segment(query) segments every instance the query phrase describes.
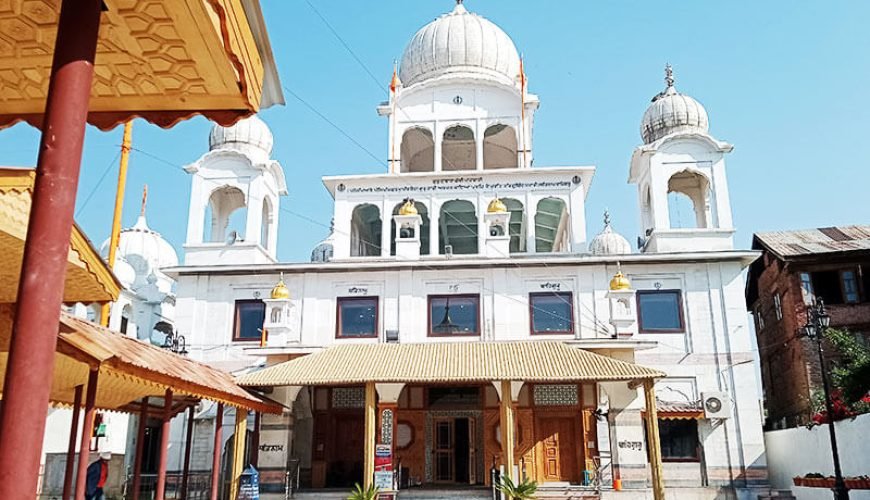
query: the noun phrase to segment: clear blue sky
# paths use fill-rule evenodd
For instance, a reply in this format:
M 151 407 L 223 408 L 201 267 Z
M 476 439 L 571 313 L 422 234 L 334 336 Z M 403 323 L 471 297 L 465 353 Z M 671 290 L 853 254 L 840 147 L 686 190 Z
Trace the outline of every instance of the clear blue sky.
M 626 183 L 630 154 L 639 141 L 639 121 L 651 97 L 663 88 L 663 65 L 669 61 L 675 68 L 678 89 L 698 99 L 709 111 L 712 134 L 736 145 L 728 160 L 728 176 L 739 246 L 748 247 L 752 232 L 776 229 L 870 223 L 869 203 L 870 81 L 870 2 L 749 1 L 712 2 L 688 0 L 670 2 L 546 0 L 466 0 L 467 7 L 502 26 L 525 55 L 530 91 L 540 96 L 542 104 L 535 121 L 535 165 L 594 165 L 598 168 L 587 203 L 590 237 L 600 229 L 600 213 L 608 206 L 617 229 L 634 242 L 639 220 L 635 187 Z M 385 98 L 393 61 L 417 29 L 454 5 L 452 0 L 311 1 L 381 83 L 377 84 L 357 63 L 304 0 L 261 0 L 282 82 L 379 158 L 387 156 L 387 122 L 376 115 L 375 106 Z M 319 180 L 322 175 L 384 172 L 384 167 L 286 92 L 287 104 L 261 113 L 275 134 L 274 157 L 283 163 L 291 194 L 282 201 L 280 220 L 279 256 L 282 261 L 307 260 L 312 246 L 326 235 L 332 211 L 331 199 Z M 177 167 L 193 162 L 206 150 L 210 124 L 199 117 L 167 131 L 138 120 L 134 128 L 134 148 L 148 153 L 132 153 L 123 225 L 131 226 L 137 215 L 142 184 L 149 184 L 148 221 L 180 251 L 185 237 L 190 179 Z M 106 238 L 110 229 L 121 127 L 107 133 L 88 128 L 76 218 L 96 245 Z M 0 165 L 35 166 L 39 135 L 34 129 L 22 124 L 0 132 Z

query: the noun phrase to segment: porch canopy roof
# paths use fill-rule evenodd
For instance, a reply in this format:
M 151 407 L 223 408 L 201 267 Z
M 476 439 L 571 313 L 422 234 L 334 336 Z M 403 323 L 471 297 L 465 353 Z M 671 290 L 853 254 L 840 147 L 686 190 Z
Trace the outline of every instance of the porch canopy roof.
M 35 171 L 31 169 L 0 167 L 0 303 L 14 302 L 17 297 L 18 288 L 31 205 Z M 64 283 L 63 301 L 67 303 L 83 302 L 81 303 L 110 302 L 118 298 L 121 286 L 79 227 L 74 224 L 70 237 L 70 246 Z
M 325 350 L 240 376 L 237 380 L 240 385 L 254 387 L 360 384 L 368 382 L 385 383 L 483 383 L 501 380 L 553 383 L 591 381 L 623 381 L 632 382 L 665 377 L 663 372 L 576 348 L 557 341 L 521 341 L 517 342 L 446 342 L 419 344 L 352 344 L 330 347 Z
M 169 127 L 181 120 L 200 114 L 223 125 L 227 125 L 262 108 L 283 103 L 283 96 L 267 32 L 258 0 L 104 0 L 89 108 L 88 122 L 104 131 L 138 116 L 162 127 Z M 60 0 L 0 0 L 0 129 L 22 120 L 41 128 L 48 87 L 61 4 Z
M 139 412 L 140 400 L 145 397 L 162 398 L 166 390 L 171 388 L 177 401 L 175 412 L 202 398 L 245 409 L 271 413 L 280 413 L 282 409 L 279 405 L 259 399 L 234 382 L 232 375 L 158 347 L 147 344 L 63 312 L 61 317 L 50 401 L 57 405 L 73 405 L 75 387 L 81 385 L 86 387 L 90 369 L 99 370 L 95 407 L 103 410 L 129 412 Z M 13 304 L 0 304 L 0 373 L 5 372 L 12 324 Z M 0 392 L 4 382 L 0 378 Z

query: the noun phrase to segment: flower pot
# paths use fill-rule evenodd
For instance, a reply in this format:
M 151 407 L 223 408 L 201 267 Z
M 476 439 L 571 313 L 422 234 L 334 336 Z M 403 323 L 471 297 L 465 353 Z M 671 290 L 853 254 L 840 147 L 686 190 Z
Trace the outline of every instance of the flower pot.
M 802 477 L 794 477 L 793 480 L 794 485 L 797 487 L 802 487 L 804 484 L 804 478 Z

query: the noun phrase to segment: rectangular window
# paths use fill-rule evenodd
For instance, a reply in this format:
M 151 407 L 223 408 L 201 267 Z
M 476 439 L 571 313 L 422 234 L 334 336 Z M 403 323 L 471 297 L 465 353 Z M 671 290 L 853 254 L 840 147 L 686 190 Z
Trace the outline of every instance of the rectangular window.
M 637 295 L 639 318 L 639 327 L 641 333 L 681 333 L 685 331 L 682 308 L 682 299 L 680 290 L 638 290 Z
M 843 294 L 846 303 L 857 303 L 859 299 L 858 290 L 858 286 L 855 272 L 851 270 L 841 272 Z
M 261 339 L 263 326 L 265 317 L 265 303 L 260 300 L 236 300 L 235 305 L 233 340 L 240 341 L 257 341 Z
M 779 293 L 774 293 L 774 304 L 776 319 L 781 321 L 783 316 L 781 297 Z
M 661 447 L 662 460 L 666 462 L 692 462 L 699 461 L 698 436 L 697 419 L 680 420 L 658 419 Z
M 802 294 L 804 304 L 809 305 L 814 302 L 814 295 L 811 274 L 803 271 L 800 275 Z
M 763 308 L 760 302 L 755 307 L 754 314 L 756 322 L 756 328 L 760 333 L 765 327 L 763 312 Z
M 429 296 L 429 336 L 480 336 L 480 318 L 479 295 L 443 295 L 441 296 Z
M 816 297 L 821 298 L 827 304 L 844 304 L 843 290 L 841 283 L 840 273 L 835 270 L 831 271 L 815 271 L 811 275 L 812 286 Z
M 574 334 L 573 306 L 573 298 L 571 292 L 542 292 L 529 294 L 531 334 Z
M 337 301 L 337 315 L 336 338 L 376 338 L 378 334 L 378 297 L 339 297 Z

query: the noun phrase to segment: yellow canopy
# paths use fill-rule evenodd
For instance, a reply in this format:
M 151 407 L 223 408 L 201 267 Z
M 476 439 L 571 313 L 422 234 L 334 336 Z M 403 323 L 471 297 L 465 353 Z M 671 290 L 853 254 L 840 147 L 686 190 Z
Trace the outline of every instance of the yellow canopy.
M 448 342 L 420 344 L 349 344 L 330 347 L 325 350 L 244 375 L 237 379 L 240 385 L 256 387 L 359 384 L 367 382 L 392 383 L 477 383 L 504 380 L 534 382 L 635 381 L 665 377 L 663 372 L 572 347 L 558 341 L 525 341 L 521 342 Z
M 138 116 L 164 128 L 198 113 L 225 125 L 273 104 L 283 103 L 283 96 L 258 0 L 104 0 L 88 122 L 105 130 Z M 23 119 L 35 126 L 40 127 L 47 94 L 61 1 L 8 0 L 0 3 L 0 116 L 0 129 Z
M 0 168 L 0 303 L 16 302 L 17 293 L 30 210 L 35 171 L 28 169 Z M 71 242 L 65 279 L 63 300 L 67 303 L 81 302 L 85 303 L 114 301 L 118 296 L 121 286 L 79 227 L 74 226 L 71 235 Z

